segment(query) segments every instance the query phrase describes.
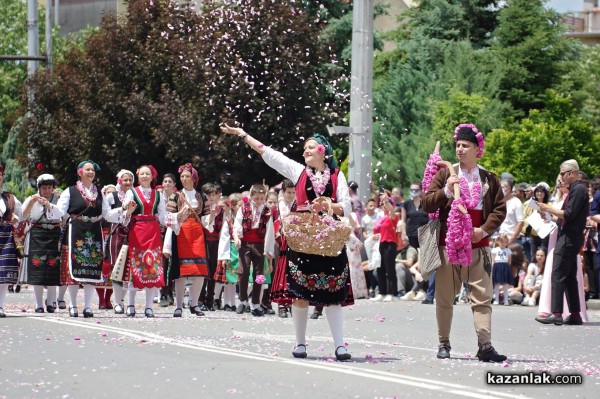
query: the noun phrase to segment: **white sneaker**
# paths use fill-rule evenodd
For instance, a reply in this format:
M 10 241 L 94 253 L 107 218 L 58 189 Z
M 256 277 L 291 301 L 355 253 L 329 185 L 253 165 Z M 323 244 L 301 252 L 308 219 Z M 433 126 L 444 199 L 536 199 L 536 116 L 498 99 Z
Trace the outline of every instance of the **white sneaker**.
M 414 300 L 416 293 L 413 291 L 409 291 L 409 292 L 402 296 L 400 299 L 405 301 Z
M 374 297 L 369 299 L 372 301 L 382 301 L 383 299 L 383 295 L 379 294 L 378 294 Z
M 426 293 L 424 291 L 420 291 L 415 295 L 414 300 L 417 301 L 421 301 L 425 299 L 426 299 Z
M 499 302 L 496 300 L 491 303 L 494 305 L 499 305 Z
M 393 296 L 389 294 L 387 295 L 383 298 L 383 302 L 389 302 L 393 301 Z

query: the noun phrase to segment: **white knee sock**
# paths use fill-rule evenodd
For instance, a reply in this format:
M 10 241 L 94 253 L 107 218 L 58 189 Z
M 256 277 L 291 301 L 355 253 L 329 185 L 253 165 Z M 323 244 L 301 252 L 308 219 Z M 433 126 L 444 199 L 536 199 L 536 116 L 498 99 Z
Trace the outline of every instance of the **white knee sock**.
M 234 306 L 235 306 L 235 285 L 233 284 L 226 284 L 224 288 L 224 294 L 223 296 L 225 305 Z
M 95 287 L 89 284 L 83 286 L 84 292 L 84 309 L 88 309 L 87 308 L 91 309 L 92 302 L 95 292 Z
M 77 296 L 78 294 L 79 286 L 75 284 L 76 285 L 70 285 L 69 284 L 68 289 L 70 300 L 70 306 L 76 308 L 77 308 Z
M 336 349 L 341 346 L 345 348 L 343 336 L 343 313 L 341 305 L 333 305 L 331 306 L 325 307 L 325 314 L 331 331 L 332 337 L 334 341 L 334 345 Z M 339 352 L 343 353 L 341 348 Z
M 494 296 L 493 300 L 499 302 L 499 286 L 497 285 L 495 285 L 493 290 L 493 294 Z
M 119 305 L 123 306 L 124 296 L 124 289 L 122 285 L 118 284 L 114 283 L 116 284 L 113 284 L 113 290 L 115 297 L 115 305 Z
M 54 306 L 56 306 L 56 301 L 57 287 L 55 286 L 48 286 L 47 289 L 47 305 Z
M 136 290 L 133 286 L 128 288 L 128 306 L 134 306 L 135 308 L 135 299 L 137 292 L 137 288 Z
M 202 277 L 194 277 L 189 291 L 189 295 L 191 302 L 191 306 L 192 308 L 196 306 L 198 306 L 198 301 L 204 280 L 204 278 Z
M 64 301 L 65 295 L 67 291 L 68 287 L 67 285 L 63 285 L 58 288 L 58 301 Z
M 221 292 L 224 286 L 222 283 L 215 283 L 215 290 L 214 299 L 216 300 L 220 299 L 221 295 Z
M 306 344 L 306 330 L 308 318 L 308 307 L 300 307 L 292 304 L 292 316 L 293 322 L 296 338 L 296 345 L 301 344 Z
M 176 279 L 174 284 L 175 288 L 176 308 L 178 308 L 182 309 L 183 305 L 185 290 L 186 278 L 178 278 L 180 279 Z
M 43 293 L 44 287 L 40 285 L 34 285 L 33 288 L 36 305 L 36 309 L 42 307 L 43 307 Z
M 5 300 L 8 292 L 8 288 L 9 284 L 0 284 L 0 308 L 3 308 L 4 306 Z
M 146 304 L 145 308 L 147 309 L 148 308 L 152 309 L 154 295 L 156 292 L 155 288 L 144 288 L 144 289 L 146 296 Z

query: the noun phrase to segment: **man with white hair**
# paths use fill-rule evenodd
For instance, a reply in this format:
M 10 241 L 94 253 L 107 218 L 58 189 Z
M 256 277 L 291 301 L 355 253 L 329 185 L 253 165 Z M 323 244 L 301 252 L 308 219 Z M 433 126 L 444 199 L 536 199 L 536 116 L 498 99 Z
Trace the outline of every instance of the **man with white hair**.
M 577 256 L 585 238 L 583 234 L 585 228 L 589 205 L 588 191 L 585 184 L 580 180 L 578 163 L 572 159 L 562 163 L 560 167 L 560 176 L 564 184 L 569 185 L 569 193 L 560 210 L 546 204 L 538 203 L 541 212 L 548 212 L 559 218 L 560 229 L 554 251 L 551 284 L 551 307 L 552 315 L 535 317 L 537 321 L 544 324 L 563 325 L 561 324 L 581 325 L 580 306 L 577 277 Z M 565 295 L 571 314 L 563 321 L 562 315 Z

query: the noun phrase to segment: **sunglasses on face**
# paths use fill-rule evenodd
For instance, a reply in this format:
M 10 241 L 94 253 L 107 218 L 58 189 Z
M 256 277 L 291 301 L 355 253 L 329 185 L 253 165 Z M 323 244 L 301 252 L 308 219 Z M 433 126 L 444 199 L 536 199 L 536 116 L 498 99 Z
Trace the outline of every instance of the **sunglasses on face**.
M 420 192 L 420 189 L 410 189 L 411 194 L 412 193 L 416 193 Z

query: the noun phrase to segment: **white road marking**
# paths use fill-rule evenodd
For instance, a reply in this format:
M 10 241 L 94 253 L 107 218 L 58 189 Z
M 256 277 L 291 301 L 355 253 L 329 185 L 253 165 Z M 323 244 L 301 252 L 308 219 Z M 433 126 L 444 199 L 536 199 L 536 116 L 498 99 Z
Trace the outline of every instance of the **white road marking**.
M 218 348 L 199 343 L 187 343 L 179 342 L 172 338 L 163 337 L 153 333 L 144 332 L 106 325 L 98 325 L 80 321 L 49 318 L 40 318 L 34 317 L 33 320 L 83 328 L 92 330 L 109 331 L 136 339 L 144 339 L 150 342 L 165 344 L 189 349 L 261 361 L 276 362 L 307 368 L 325 370 L 331 372 L 345 374 L 370 379 L 384 381 L 396 384 L 416 387 L 433 391 L 441 391 L 448 394 L 479 399 L 500 398 L 515 399 L 515 394 L 498 392 L 426 378 L 403 376 L 389 372 L 381 371 L 374 369 L 362 370 L 351 364 L 317 362 L 276 357 L 262 354 L 246 352 L 225 347 Z M 244 334 L 250 337 L 250 333 L 238 333 L 239 337 Z M 518 397 L 522 399 L 530 399 L 524 396 Z M 264 338 L 265 334 L 259 337 Z

